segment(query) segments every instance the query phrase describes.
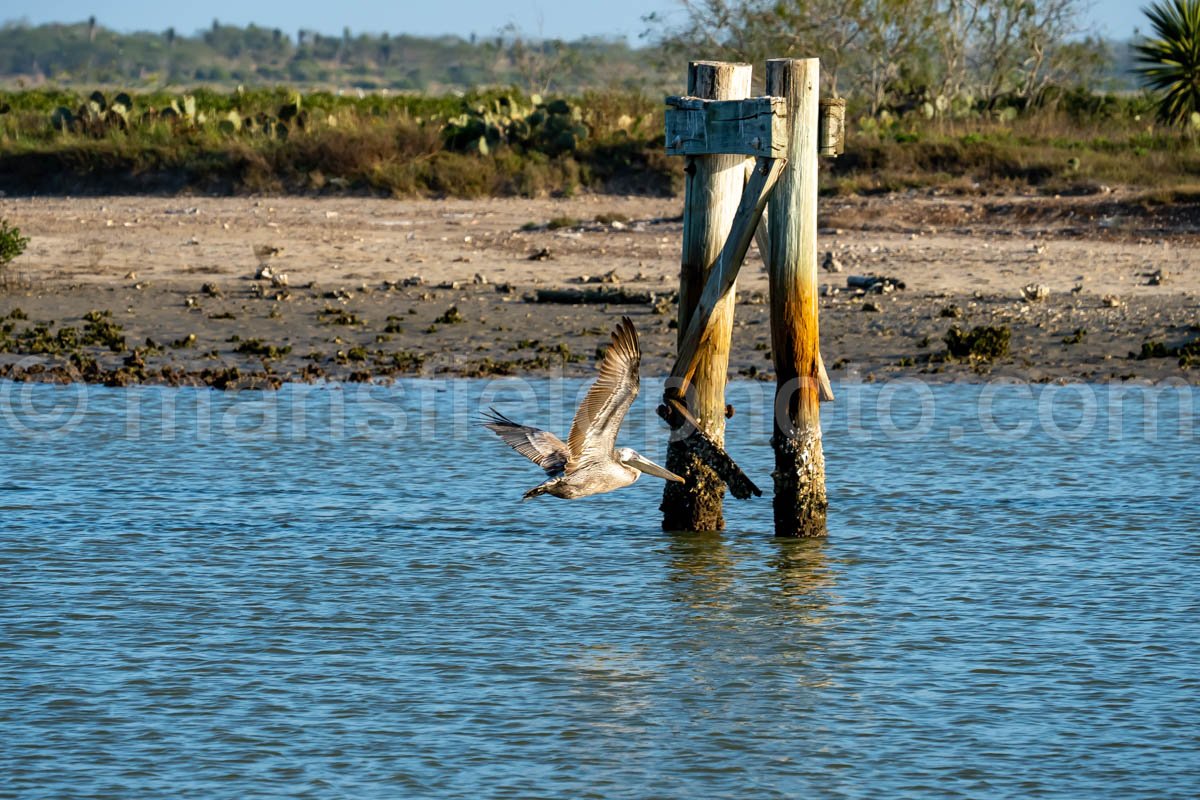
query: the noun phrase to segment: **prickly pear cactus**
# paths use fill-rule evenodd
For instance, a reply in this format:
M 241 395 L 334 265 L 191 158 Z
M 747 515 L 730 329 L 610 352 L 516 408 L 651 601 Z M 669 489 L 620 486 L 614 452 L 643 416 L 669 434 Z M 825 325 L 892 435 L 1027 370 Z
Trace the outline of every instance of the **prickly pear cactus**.
M 118 94 L 110 104 L 103 93 L 94 90 L 88 97 L 74 112 L 64 106 L 57 107 L 50 115 L 50 122 L 53 127 L 64 133 L 69 132 L 88 135 L 99 138 L 114 130 L 127 131 L 129 126 L 129 113 L 132 103 L 128 95 L 124 93 Z
M 122 91 L 109 97 L 99 90 L 88 95 L 79 97 L 77 107 L 64 105 L 54 109 L 48 116 L 48 122 L 57 131 L 101 138 L 108 135 L 156 125 L 168 126 L 174 132 L 210 130 L 225 136 L 258 136 L 273 139 L 284 139 L 313 125 L 326 124 L 326 117 L 322 114 L 310 121 L 310 111 L 301 107 L 301 95 L 294 91 L 275 114 L 262 111 L 255 113 L 212 102 L 210 93 L 177 95 L 159 107 L 136 103 L 129 93 Z M 329 116 L 328 125 L 336 125 L 336 118 Z M 494 137 L 501 136 L 497 127 Z
M 528 105 L 517 98 L 506 96 L 497 98 L 488 104 L 477 104 L 464 113 L 448 120 L 443 132 L 447 148 L 461 152 L 488 154 L 496 145 L 504 144 L 518 149 L 542 152 L 552 156 L 575 151 L 589 133 L 580 109 L 561 99 L 543 103 L 541 96 L 533 95 Z

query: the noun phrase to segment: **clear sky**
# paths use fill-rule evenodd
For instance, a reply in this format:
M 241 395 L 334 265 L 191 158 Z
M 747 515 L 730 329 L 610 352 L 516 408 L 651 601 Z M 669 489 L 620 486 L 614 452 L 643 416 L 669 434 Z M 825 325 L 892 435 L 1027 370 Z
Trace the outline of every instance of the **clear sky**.
M 314 0 L 209 0 L 203 3 L 164 2 L 160 0 L 6 0 L 0 7 L 0 20 L 22 20 L 32 23 L 81 21 L 94 14 L 103 26 L 122 31 L 175 29 L 187 34 L 210 25 L 213 19 L 244 25 L 251 22 L 267 27 L 278 27 L 294 33 L 299 27 L 339 35 L 345 25 L 357 32 L 413 33 L 423 35 L 451 34 L 490 36 L 511 22 L 529 36 L 573 39 L 585 35 L 613 35 L 629 37 L 633 43 L 646 27 L 641 18 L 650 11 L 669 12 L 679 8 L 678 0 L 606 0 L 599 2 L 528 0 L 500 4 L 492 0 L 363 0 L 341 4 Z M 1097 32 L 1122 39 L 1131 35 L 1135 26 L 1146 28 L 1139 0 L 1092 0 L 1086 20 Z

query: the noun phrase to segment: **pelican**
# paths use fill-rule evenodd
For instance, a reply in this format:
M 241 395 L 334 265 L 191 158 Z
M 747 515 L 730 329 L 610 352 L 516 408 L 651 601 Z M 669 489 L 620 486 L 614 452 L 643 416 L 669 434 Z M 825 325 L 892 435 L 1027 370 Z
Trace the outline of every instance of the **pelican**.
M 505 443 L 544 469 L 549 479 L 523 494 L 526 500 L 546 493 L 563 499 L 573 499 L 611 491 L 633 484 L 643 472 L 666 480 L 684 482 L 683 478 L 645 458 L 630 448 L 615 449 L 615 439 L 624 417 L 639 391 L 639 370 L 641 354 L 637 333 L 631 320 L 624 316 L 611 336 L 611 343 L 600 364 L 598 378 L 575 413 L 567 444 L 549 432 L 514 422 L 492 408 L 485 426 L 496 433 Z

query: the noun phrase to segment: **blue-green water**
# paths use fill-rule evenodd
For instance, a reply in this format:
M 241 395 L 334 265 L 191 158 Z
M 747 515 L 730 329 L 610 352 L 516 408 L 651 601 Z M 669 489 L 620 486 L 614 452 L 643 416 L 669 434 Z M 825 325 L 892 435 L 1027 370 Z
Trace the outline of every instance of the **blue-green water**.
M 726 533 L 668 534 L 659 531 L 660 482 L 645 478 L 624 491 L 580 501 L 519 500 L 541 473 L 471 422 L 481 401 L 564 434 L 578 385 L 421 381 L 386 389 L 290 387 L 277 394 L 0 384 L 0 797 L 102 797 L 837 797 L 1187 798 L 1200 786 L 1200 392 L 1187 388 L 1135 391 L 1121 401 L 1106 387 L 842 386 L 838 403 L 824 407 L 831 507 L 827 542 L 782 541 L 771 537 L 769 433 L 760 384 L 733 384 L 728 447 L 767 496 L 728 503 Z M 666 447 L 651 410 L 652 386 L 647 387 L 621 439 L 658 460 Z

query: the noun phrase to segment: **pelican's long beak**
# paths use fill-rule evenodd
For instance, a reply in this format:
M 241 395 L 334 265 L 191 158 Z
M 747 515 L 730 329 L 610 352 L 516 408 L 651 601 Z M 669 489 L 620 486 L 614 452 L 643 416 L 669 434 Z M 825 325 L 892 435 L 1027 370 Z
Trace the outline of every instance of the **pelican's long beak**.
M 636 455 L 625 463 L 635 468 L 644 473 L 649 474 L 670 481 L 681 482 L 685 482 L 683 478 L 673 473 L 661 466 L 639 455 Z

